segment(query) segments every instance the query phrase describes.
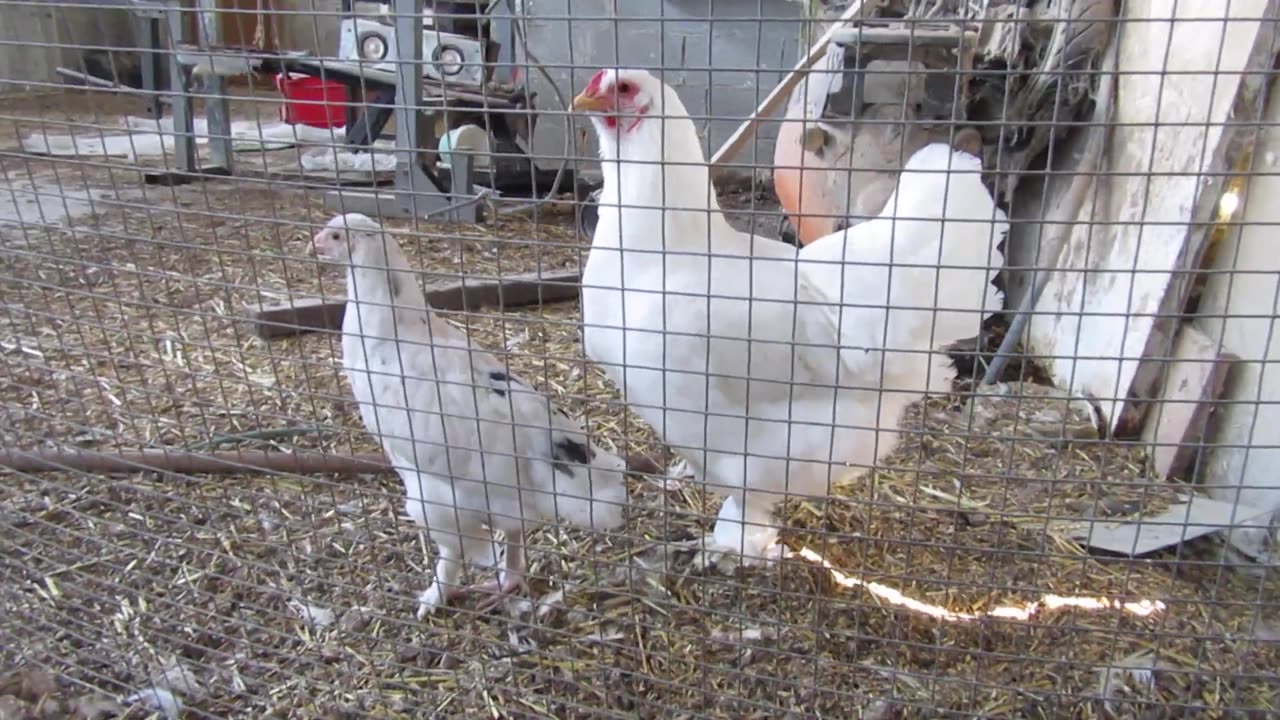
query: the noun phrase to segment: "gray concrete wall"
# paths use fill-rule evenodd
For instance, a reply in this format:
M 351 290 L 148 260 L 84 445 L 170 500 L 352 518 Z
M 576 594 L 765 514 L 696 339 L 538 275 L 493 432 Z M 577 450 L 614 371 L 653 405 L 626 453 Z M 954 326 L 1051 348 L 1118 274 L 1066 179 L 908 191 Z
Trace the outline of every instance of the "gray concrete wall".
M 677 89 L 692 114 L 717 118 L 700 122 L 704 141 L 714 151 L 750 113 L 797 59 L 803 4 L 781 0 L 520 0 L 529 17 L 528 40 L 530 53 L 543 63 L 555 86 L 549 84 L 540 72 L 530 73 L 540 109 L 548 111 L 539 118 L 532 149 L 543 167 L 553 167 L 565 153 L 594 156 L 594 145 L 566 147 L 566 117 L 555 90 L 567 101 L 604 65 L 632 65 L 668 68 L 697 68 L 666 73 L 666 80 Z M 294 15 L 283 21 L 282 45 L 330 56 L 337 48 L 337 0 L 288 0 L 290 10 L 321 12 L 322 16 Z M 739 162 L 771 162 L 776 123 L 764 123 L 755 144 L 738 157 Z M 519 61 L 537 64 L 520 54 Z
M 62 85 L 62 79 L 54 72 L 58 65 L 77 69 L 83 46 L 123 47 L 132 45 L 132 31 L 128 12 L 109 5 L 99 8 L 59 6 L 55 3 L 33 3 L 29 4 L 0 4 L 0 94 L 27 91 L 51 84 Z

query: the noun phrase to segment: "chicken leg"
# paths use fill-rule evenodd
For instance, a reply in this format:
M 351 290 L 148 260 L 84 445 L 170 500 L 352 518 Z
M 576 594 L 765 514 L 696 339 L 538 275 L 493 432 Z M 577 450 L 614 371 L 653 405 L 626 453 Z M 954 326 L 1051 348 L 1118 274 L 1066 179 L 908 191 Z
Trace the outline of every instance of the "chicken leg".
M 743 501 L 745 512 L 740 506 L 737 498 L 731 494 L 725 499 L 712 532 L 704 537 L 693 541 L 688 545 L 700 549 L 694 560 L 694 565 L 703 569 L 714 565 L 719 566 L 721 560 L 727 557 L 738 557 L 743 566 L 766 566 L 779 560 L 786 554 L 786 548 L 778 542 L 778 528 L 774 525 L 772 515 L 773 504 L 761 497 L 746 493 Z
M 483 613 L 493 609 L 507 597 L 519 591 L 529 591 L 525 575 L 524 545 L 509 535 L 503 542 L 502 565 L 495 579 L 473 585 L 459 585 L 457 581 L 463 566 L 462 558 L 458 558 L 453 541 L 459 536 L 451 537 L 444 541 L 437 540 L 439 551 L 434 582 L 420 595 L 417 616 L 419 621 L 439 608 L 471 594 L 481 594 L 489 596 L 478 603 L 476 610 Z M 461 538 L 467 559 L 474 558 L 486 567 L 494 567 L 499 563 L 482 561 L 483 556 L 496 559 L 498 542 L 465 536 Z
M 455 531 L 445 532 L 439 531 L 433 534 L 438 550 L 433 583 L 418 597 L 417 619 L 422 619 L 437 609 L 469 593 L 473 588 L 457 583 L 465 562 L 469 561 L 487 567 L 496 565 L 498 548 L 491 532 L 484 531 L 478 535 L 465 535 Z
M 520 591 L 528 593 L 529 589 L 525 575 L 525 559 L 523 539 L 509 532 L 504 540 L 503 565 L 495 579 L 466 588 L 467 591 L 490 594 L 489 598 L 481 601 L 478 610 L 482 612 L 486 612 L 499 604 L 506 598 Z

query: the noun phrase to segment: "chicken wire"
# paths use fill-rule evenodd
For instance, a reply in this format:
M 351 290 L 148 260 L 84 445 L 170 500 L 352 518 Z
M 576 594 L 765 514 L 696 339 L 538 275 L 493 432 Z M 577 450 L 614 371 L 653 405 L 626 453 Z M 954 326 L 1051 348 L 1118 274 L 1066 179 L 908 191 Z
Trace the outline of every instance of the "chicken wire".
M 1175 540 L 1138 557 L 1095 549 L 1077 533 L 1082 520 L 1109 527 L 1175 510 L 1210 479 L 1212 453 L 1267 451 L 1266 426 L 1207 432 L 1231 407 L 1193 418 L 1200 457 L 1183 480 L 1156 471 L 1160 449 L 1132 420 L 1110 433 L 1104 409 L 1134 406 L 1128 388 L 1081 392 L 1061 362 L 1120 360 L 1083 336 L 1066 356 L 1025 343 L 991 386 L 981 383 L 1024 296 L 1063 292 L 1061 266 L 1099 269 L 1107 232 L 1160 228 L 1141 209 L 1162 199 L 1141 192 L 1130 216 L 1106 206 L 1105 189 L 1126 181 L 1106 160 L 1138 156 L 1156 193 L 1156 128 L 1226 127 L 1226 115 L 1182 107 L 1203 97 L 1146 97 L 1147 125 L 1119 91 L 1110 124 L 1098 120 L 1104 87 L 1141 75 L 1201 75 L 1244 86 L 1224 65 L 1230 28 L 1259 22 L 1257 74 L 1273 66 L 1272 4 L 1236 2 L 1191 13 L 1214 61 L 1167 41 L 1154 66 L 1097 55 L 1063 60 L 1075 75 L 1035 76 L 1035 63 L 977 72 L 966 88 L 981 99 L 1017 83 L 1049 87 L 1048 114 L 987 103 L 982 120 L 934 122 L 925 138 L 953 142 L 960 126 L 978 126 L 993 196 L 1014 181 L 1032 201 L 1000 201 L 1014 227 L 1003 246 L 1005 303 L 972 318 L 973 337 L 931 338 L 921 353 L 955 342 L 956 382 L 906 410 L 897 447 L 843 473 L 827 494 L 787 499 L 774 514 L 787 554 L 767 567 L 694 563 L 727 490 L 693 476 L 585 350 L 577 281 L 606 205 L 587 199 L 601 177 L 592 125 L 568 105 L 601 67 L 644 67 L 672 83 L 714 153 L 845 8 L 793 3 L 491 3 L 483 8 L 515 53 L 488 57 L 493 78 L 470 95 L 528 80 L 538 91 L 535 108 L 495 108 L 469 116 L 541 124 L 525 145 L 529 191 L 462 193 L 454 210 L 481 209 L 485 222 L 381 218 L 446 322 L 573 418 L 582 418 L 591 440 L 628 461 L 626 524 L 603 531 L 553 521 L 527 537 L 529 587 L 487 611 L 467 597 L 420 620 L 413 608 L 432 578 L 437 549 L 406 514 L 405 491 L 360 416 L 341 366 L 341 335 L 333 308 L 256 316 L 263 306 L 347 297 L 341 269 L 311 258 L 311 239 L 362 186 L 385 184 L 399 157 L 385 140 L 358 154 L 336 133 L 284 123 L 272 75 L 283 49 L 335 54 L 338 3 L 224 3 L 220 31 L 263 62 L 262 72 L 226 82 L 234 147 L 231 176 L 177 176 L 171 103 L 157 122 L 142 109 L 171 92 L 102 85 L 142 74 L 121 4 L 5 1 L 2 204 L 4 459 L 0 717 L 346 717 L 1006 717 L 1271 716 L 1278 701 L 1274 574 L 1235 537 L 1217 531 L 1178 543 L 1193 513 L 1172 514 Z M 1157 312 L 1093 304 L 1069 316 L 1201 323 L 1228 352 L 1221 302 L 1239 283 L 1261 297 L 1249 314 L 1270 342 L 1276 294 L 1257 293 L 1257 279 L 1276 275 L 1243 259 L 1240 238 L 1260 226 L 1271 165 L 1264 80 L 1234 99 L 1225 167 L 1206 138 L 1190 154 L 1213 170 L 1182 175 L 1239 201 L 1214 217 L 1193 208 L 1206 247 L 1170 270 L 1191 300 Z M 787 227 L 771 178 L 778 120 L 765 121 L 719 182 L 719 202 L 735 228 L 775 238 Z M 1064 3 L 981 3 L 888 3 L 931 21 L 959 12 L 980 27 L 1000 10 L 1006 26 L 1071 16 Z M 891 166 L 841 168 L 854 191 L 896 171 L 923 140 L 901 115 L 861 121 L 896 138 Z M 1036 195 L 1083 154 L 1084 221 Z M 1092 127 L 1150 130 L 1150 147 L 1112 147 L 1088 170 Z M 218 87 L 213 57 L 238 58 L 224 46 L 188 77 L 199 118 Z M 1230 391 L 1236 403 L 1266 408 L 1266 362 L 1255 362 L 1257 392 Z M 1184 411 L 1156 391 L 1142 398 L 1150 418 Z M 1050 220 L 1077 226 L 1068 251 L 1054 249 Z M 1170 331 L 1145 357 L 1179 360 Z M 54 66 L 95 77 L 86 88 L 68 88 Z M 941 286 L 911 299 L 947 311 Z M 468 17 L 457 4 L 436 10 L 437 22 Z M 1114 35 L 1151 31 L 1121 18 Z M 681 254 L 651 260 L 676 274 Z M 217 137 L 195 145 L 207 165 Z M 1129 277 L 1152 271 L 1136 253 Z M 1216 523 L 1244 525 L 1246 507 Z M 672 188 L 670 205 L 698 200 Z

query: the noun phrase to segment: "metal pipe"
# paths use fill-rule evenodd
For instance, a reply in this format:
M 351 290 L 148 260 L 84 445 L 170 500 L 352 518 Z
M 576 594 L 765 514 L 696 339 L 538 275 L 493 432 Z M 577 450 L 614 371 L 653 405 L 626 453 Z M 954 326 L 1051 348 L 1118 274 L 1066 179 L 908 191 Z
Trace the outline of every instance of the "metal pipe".
M 128 88 L 115 82 L 96 77 L 88 74 L 63 67 L 56 67 L 55 72 L 64 77 L 74 80 L 78 80 L 88 86 L 93 86 L 115 90 L 122 90 Z

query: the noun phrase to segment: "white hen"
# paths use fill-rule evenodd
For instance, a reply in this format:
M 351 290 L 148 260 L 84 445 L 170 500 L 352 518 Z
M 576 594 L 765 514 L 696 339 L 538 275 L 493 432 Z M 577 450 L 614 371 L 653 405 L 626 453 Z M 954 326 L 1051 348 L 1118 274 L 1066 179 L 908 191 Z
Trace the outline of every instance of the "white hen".
M 912 393 L 948 391 L 955 374 L 949 357 L 938 349 L 976 334 L 984 316 L 1000 310 L 1001 294 L 991 281 L 1004 259 L 998 248 L 1008 231 L 1007 215 L 995 205 L 981 179 L 982 163 L 977 155 L 938 142 L 921 148 L 905 162 L 894 189 L 877 218 L 818 239 L 798 251 L 802 262 L 801 293 L 830 297 L 834 303 L 820 308 L 838 337 L 844 370 L 865 378 L 868 371 L 879 373 L 874 354 L 852 348 L 873 347 L 896 353 L 885 365 L 881 388 Z M 955 134 L 954 145 L 978 151 L 982 144 L 978 132 L 970 127 Z
M 465 334 L 432 313 L 398 244 L 367 216 L 351 213 L 334 217 L 312 240 L 318 255 L 347 265 L 348 300 L 343 323 L 343 362 L 366 427 L 377 437 L 406 485 L 406 513 L 427 530 L 439 549 L 433 584 L 419 597 L 419 618 L 468 589 L 496 590 L 499 597 L 524 586 L 524 540 L 527 532 L 559 516 L 576 524 L 599 529 L 619 528 L 626 496 L 623 459 L 590 443 L 582 428 L 543 396 L 508 373 L 495 357 L 472 346 Z M 465 561 L 495 562 L 497 549 L 490 529 L 504 533 L 502 568 L 497 580 L 475 588 L 459 588 L 457 582 Z
M 676 92 L 643 70 L 602 70 L 574 100 L 575 109 L 590 113 L 599 138 L 604 183 L 592 248 L 583 276 L 584 345 L 587 353 L 624 392 L 628 404 L 685 458 L 697 477 L 727 496 L 712 534 L 703 541 L 710 557 L 732 551 L 751 559 L 779 556 L 772 510 L 784 495 L 825 495 L 842 464 L 870 466 L 894 448 L 904 407 L 952 378 L 928 352 L 976 332 L 983 310 L 995 311 L 990 259 L 1007 223 L 977 178 L 949 174 L 953 192 L 967 182 L 965 217 L 984 217 L 985 224 L 946 225 L 928 219 L 909 224 L 884 218 L 817 241 L 802 254 L 786 244 L 735 231 L 720 212 L 696 130 Z M 937 180 L 917 173 L 960 155 L 931 145 L 913 158 L 885 212 L 941 206 Z M 975 266 L 978 277 L 936 272 L 938 261 Z M 865 265 L 815 267 L 810 262 L 844 258 Z M 888 260 L 928 264 L 926 268 L 887 268 Z M 947 307 L 946 322 L 932 322 L 936 307 Z M 897 242 L 884 232 L 896 226 Z

